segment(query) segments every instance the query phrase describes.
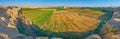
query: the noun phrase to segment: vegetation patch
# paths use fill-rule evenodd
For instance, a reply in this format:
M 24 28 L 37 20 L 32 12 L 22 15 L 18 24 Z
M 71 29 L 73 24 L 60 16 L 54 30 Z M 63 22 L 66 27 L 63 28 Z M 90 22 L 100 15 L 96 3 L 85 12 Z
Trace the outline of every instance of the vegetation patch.
M 38 8 L 22 8 L 22 12 L 23 11 L 35 10 L 40 9 Z
M 38 25 L 38 26 L 42 24 L 52 15 L 53 11 L 51 10 L 41 10 L 43 11 L 32 12 L 28 14 L 25 14 L 26 16 L 30 18 L 33 22 L 34 24 Z

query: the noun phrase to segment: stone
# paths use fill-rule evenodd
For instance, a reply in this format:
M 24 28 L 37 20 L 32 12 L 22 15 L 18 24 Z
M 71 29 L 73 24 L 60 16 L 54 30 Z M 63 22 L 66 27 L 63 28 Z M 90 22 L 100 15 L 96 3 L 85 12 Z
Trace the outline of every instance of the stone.
M 88 39 L 102 39 L 99 35 L 95 34 L 93 34 L 87 37 L 85 38 Z
M 113 35 L 113 39 L 120 39 L 120 34 L 116 35 Z
M 51 37 L 51 39 L 61 39 L 63 38 L 55 37 Z
M 22 26 L 27 27 L 25 26 L 30 25 L 33 23 L 29 20 L 30 19 L 26 17 L 22 14 L 21 9 L 21 8 L 13 6 L 9 6 L 11 7 L 0 7 L 0 39 L 24 39 L 31 38 L 33 37 L 28 37 L 24 35 L 19 33 L 17 28 L 19 21 L 21 21 L 23 22 L 19 24 L 25 24 Z M 28 31 L 27 28 L 26 31 Z M 28 34 L 30 32 L 29 30 Z M 17 20 L 20 19 L 22 20 Z M 20 13 L 20 14 L 19 15 L 19 13 Z M 21 16 L 21 17 L 20 18 L 20 16 Z M 23 17 L 24 17 L 24 18 L 23 19 Z M 28 28 L 29 28 L 29 27 L 28 26 Z
M 1 33 L 0 34 L 0 39 L 10 39 L 7 34 Z
M 2 21 L 5 21 L 7 19 L 3 17 L 0 17 L 1 22 Z

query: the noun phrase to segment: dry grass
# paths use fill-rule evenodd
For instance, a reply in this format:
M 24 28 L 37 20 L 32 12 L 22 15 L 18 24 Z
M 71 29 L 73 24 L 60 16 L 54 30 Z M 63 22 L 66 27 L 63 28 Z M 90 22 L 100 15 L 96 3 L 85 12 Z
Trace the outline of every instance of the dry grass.
M 41 29 L 46 30 L 50 30 L 54 32 L 84 32 L 90 30 L 94 30 L 96 26 L 99 22 L 99 19 L 98 21 L 96 17 L 96 19 L 88 17 L 83 15 L 79 15 L 79 13 L 75 12 L 70 12 L 66 10 L 64 11 L 60 11 L 56 12 L 52 15 L 48 21 L 46 21 L 46 24 L 45 22 L 42 26 L 41 24 Z M 98 17 L 98 16 L 97 15 L 97 17 Z

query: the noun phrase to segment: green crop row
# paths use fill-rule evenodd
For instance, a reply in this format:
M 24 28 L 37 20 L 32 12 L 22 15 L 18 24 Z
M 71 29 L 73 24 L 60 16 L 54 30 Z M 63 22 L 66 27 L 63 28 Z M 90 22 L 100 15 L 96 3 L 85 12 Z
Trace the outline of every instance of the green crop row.
M 28 17 L 32 20 L 34 24 L 39 25 L 43 24 L 52 14 L 53 11 L 51 10 L 44 10 L 36 12 L 32 12 L 30 13 L 25 15 Z

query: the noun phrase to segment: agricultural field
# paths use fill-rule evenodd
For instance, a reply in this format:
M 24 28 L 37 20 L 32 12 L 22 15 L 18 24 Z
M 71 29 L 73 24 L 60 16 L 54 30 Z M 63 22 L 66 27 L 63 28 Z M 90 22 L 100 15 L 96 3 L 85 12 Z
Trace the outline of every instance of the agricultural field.
M 38 8 L 22 8 L 23 11 L 35 10 L 40 9 Z
M 98 18 L 94 19 L 96 17 L 92 18 L 91 18 L 83 15 L 86 13 L 83 14 L 72 11 L 70 13 L 70 10 L 64 10 L 62 11 L 54 12 L 50 18 L 42 25 L 41 24 L 41 29 L 46 30 L 50 30 L 54 32 L 85 32 L 86 31 L 95 29 L 96 26 L 99 22 L 100 21 L 96 19 Z M 98 12 L 98 14 L 99 14 L 99 13 Z
M 56 36 L 60 35 L 59 36 L 63 35 L 63 37 L 66 36 L 70 37 L 68 36 L 70 35 L 66 34 L 64 33 L 69 33 L 70 34 L 72 32 L 77 32 L 75 33 L 84 32 L 88 32 L 89 34 L 89 31 L 93 31 L 95 28 L 96 30 L 96 28 L 100 21 L 98 18 L 102 15 L 103 15 L 104 12 L 98 10 L 88 9 L 73 9 L 59 10 L 45 9 L 37 9 L 33 10 L 29 9 L 31 10 L 23 11 L 25 15 L 31 19 L 35 25 L 36 25 L 41 29 L 42 29 L 44 34 L 44 32 L 49 35 L 49 36 L 53 35 Z M 79 36 L 79 34 L 75 34 L 72 36 L 77 35 Z M 46 31 L 51 31 L 49 32 L 46 33 Z M 63 33 L 61 35 L 58 33 Z M 52 32 L 54 33 L 51 33 Z M 58 34 L 55 34 L 56 33 Z
M 38 25 L 38 26 L 45 22 L 52 14 L 53 11 L 51 10 L 31 10 L 29 11 L 24 11 L 24 14 L 32 20 L 34 24 Z

